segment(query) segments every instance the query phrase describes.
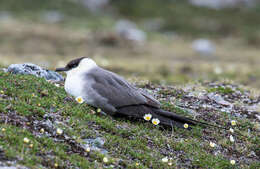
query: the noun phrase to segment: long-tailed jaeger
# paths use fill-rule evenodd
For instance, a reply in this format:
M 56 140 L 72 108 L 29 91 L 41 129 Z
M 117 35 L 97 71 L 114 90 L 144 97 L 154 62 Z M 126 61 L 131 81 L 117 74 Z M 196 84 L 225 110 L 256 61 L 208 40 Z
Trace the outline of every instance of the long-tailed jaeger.
M 117 115 L 137 118 L 141 119 L 147 114 L 151 114 L 153 118 L 159 119 L 161 124 L 165 126 L 175 126 L 183 128 L 184 124 L 187 123 L 188 125 L 205 124 L 202 122 L 197 121 L 186 117 L 178 115 L 175 113 L 163 110 L 160 107 L 160 103 L 153 97 L 142 90 L 137 88 L 129 83 L 125 79 L 118 75 L 110 71 L 104 69 L 98 66 L 92 59 L 84 57 L 79 58 L 71 61 L 63 68 L 57 68 L 56 71 L 65 71 L 67 75 L 65 82 L 65 88 L 66 92 L 75 97 L 82 97 L 86 103 L 94 107 L 99 108 L 105 113 L 113 116 L 117 116 Z

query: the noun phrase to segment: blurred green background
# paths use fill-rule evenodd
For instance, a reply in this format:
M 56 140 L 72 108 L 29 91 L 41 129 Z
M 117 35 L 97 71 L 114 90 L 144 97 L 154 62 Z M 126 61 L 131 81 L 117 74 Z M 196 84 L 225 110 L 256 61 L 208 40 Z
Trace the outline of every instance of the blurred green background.
M 149 80 L 155 83 L 180 84 L 189 82 L 193 83 L 199 80 L 210 81 L 227 79 L 257 88 L 260 88 L 260 49 L 260 4 L 255 0 L 231 0 L 227 1 L 221 0 L 133 0 L 129 1 L 117 0 L 0 0 L 0 64 L 2 68 L 14 63 L 31 62 L 52 69 L 63 65 L 68 61 L 76 57 L 87 56 L 92 58 L 100 65 L 129 78 L 137 77 L 139 79 Z

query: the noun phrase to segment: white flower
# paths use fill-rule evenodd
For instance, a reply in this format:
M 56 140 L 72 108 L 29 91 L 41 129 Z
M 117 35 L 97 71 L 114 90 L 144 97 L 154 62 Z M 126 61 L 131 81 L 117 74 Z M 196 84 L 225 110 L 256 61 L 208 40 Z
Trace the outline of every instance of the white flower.
M 55 163 L 54 166 L 56 169 L 58 167 L 58 163 Z
M 171 166 L 172 166 L 172 162 L 169 162 L 168 165 Z
M 55 84 L 56 87 L 60 87 L 60 85 L 56 83 Z
M 81 96 L 77 96 L 79 97 L 76 97 L 76 101 L 81 104 L 82 102 L 83 104 L 84 100 Z
M 210 147 L 214 148 L 216 145 L 215 143 L 211 142 L 210 143 Z
M 234 138 L 231 134 L 230 136 L 230 141 L 233 142 L 234 142 Z
M 33 148 L 33 144 L 30 144 L 29 147 L 32 148 Z
M 99 109 L 98 107 L 97 112 L 100 113 L 101 111 L 100 107 Z
M 29 139 L 25 137 L 23 140 L 23 142 L 27 144 L 28 143 L 31 141 Z
M 186 122 L 184 125 L 184 129 L 185 127 L 187 129 L 189 126 Z
M 233 165 L 237 162 L 234 160 L 230 160 L 230 164 Z
M 90 147 L 88 147 L 84 150 L 87 152 L 90 152 L 91 148 L 90 150 Z
M 147 121 L 150 121 L 152 117 L 152 115 L 150 114 L 145 114 L 143 118 Z
M 232 133 L 235 131 L 233 130 L 235 129 L 231 128 L 228 130 Z
M 44 133 L 45 130 L 42 128 L 40 130 L 41 133 Z
M 235 120 L 231 120 L 231 125 L 234 126 L 236 125 L 236 121 Z
M 167 157 L 163 157 L 165 158 L 162 158 L 162 162 L 167 163 L 168 162 L 168 158 Z
M 63 130 L 59 128 L 57 128 L 56 132 L 59 136 L 60 135 L 63 133 Z
M 160 120 L 156 118 L 154 118 L 153 120 L 152 118 L 152 122 L 154 125 L 158 125 L 160 122 Z
M 108 158 L 106 157 L 104 157 L 103 160 L 104 163 L 107 163 L 108 162 Z
M 4 132 L 7 130 L 4 128 L 2 128 L 1 131 Z

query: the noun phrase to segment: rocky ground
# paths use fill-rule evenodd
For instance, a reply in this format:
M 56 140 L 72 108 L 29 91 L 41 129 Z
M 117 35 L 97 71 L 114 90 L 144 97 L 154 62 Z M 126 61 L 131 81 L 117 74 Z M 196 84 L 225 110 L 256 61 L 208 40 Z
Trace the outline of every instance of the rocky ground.
M 196 126 L 189 130 L 176 128 L 168 129 L 157 126 L 143 120 L 113 118 L 102 114 L 97 110 L 84 103 L 80 104 L 66 94 L 63 88 L 63 83 L 57 83 L 30 75 L 15 75 L 1 71 L 0 73 L 0 166 L 18 168 L 210 168 L 247 168 L 259 168 L 260 153 L 259 149 L 260 143 L 260 115 L 259 110 L 260 94 L 256 91 L 249 90 L 244 87 L 227 81 L 210 83 L 208 82 L 188 84 L 184 86 L 170 86 L 156 85 L 145 82 L 141 83 L 135 83 L 135 85 L 154 95 L 162 104 L 163 108 L 197 120 L 226 128 L 222 129 L 208 126 Z

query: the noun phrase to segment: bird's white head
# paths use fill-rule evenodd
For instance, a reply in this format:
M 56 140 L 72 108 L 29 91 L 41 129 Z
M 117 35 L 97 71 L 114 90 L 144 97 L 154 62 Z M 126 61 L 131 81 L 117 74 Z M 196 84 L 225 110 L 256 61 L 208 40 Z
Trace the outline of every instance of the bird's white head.
M 79 58 L 72 60 L 63 68 L 57 68 L 56 71 L 66 71 L 67 74 L 73 74 L 77 73 L 86 72 L 92 69 L 93 68 L 97 67 L 97 64 L 91 59 L 86 57 L 82 57 L 80 58 Z

